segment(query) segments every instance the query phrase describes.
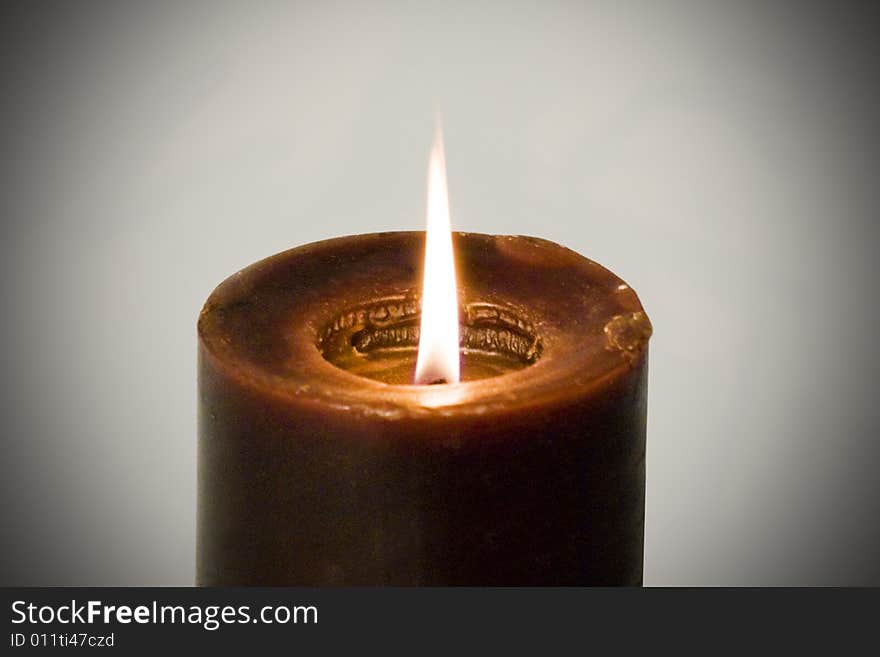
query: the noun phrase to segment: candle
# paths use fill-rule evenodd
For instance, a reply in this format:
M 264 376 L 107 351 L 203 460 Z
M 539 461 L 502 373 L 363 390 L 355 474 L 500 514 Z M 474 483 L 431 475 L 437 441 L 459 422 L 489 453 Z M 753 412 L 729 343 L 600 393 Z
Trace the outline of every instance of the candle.
M 648 320 L 634 291 L 607 269 L 563 247 L 537 238 L 451 233 L 446 229 L 448 255 L 425 259 L 425 232 L 396 232 L 344 237 L 303 246 L 260 261 L 224 281 L 209 297 L 199 318 L 199 454 L 197 579 L 203 585 L 638 585 L 642 582 Z M 419 312 L 432 295 L 429 271 L 443 270 L 454 252 L 458 280 L 451 312 L 458 317 L 439 332 L 423 325 Z M 418 362 L 444 351 L 438 333 L 451 332 L 456 343 L 453 367 Z M 429 329 L 438 346 L 426 357 Z M 433 329 L 446 320 L 434 317 Z

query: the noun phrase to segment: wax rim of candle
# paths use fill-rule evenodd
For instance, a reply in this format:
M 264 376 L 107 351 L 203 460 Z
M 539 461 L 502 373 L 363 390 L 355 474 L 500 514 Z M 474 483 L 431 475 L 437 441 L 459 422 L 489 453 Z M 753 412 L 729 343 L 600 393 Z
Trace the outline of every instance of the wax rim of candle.
M 418 277 L 423 231 L 379 233 L 336 238 L 297 247 L 255 263 L 224 281 L 209 297 L 199 318 L 200 357 L 213 360 L 217 370 L 236 381 L 244 390 L 260 391 L 283 403 L 316 405 L 387 419 L 447 413 L 489 415 L 557 400 L 563 405 L 639 365 L 646 357 L 651 325 L 634 290 L 604 267 L 566 248 L 540 238 L 457 233 L 454 237 L 466 304 L 470 289 L 482 291 L 478 302 L 496 301 L 519 308 L 530 302 L 537 306 L 531 316 L 546 350 L 533 366 L 496 377 L 450 385 L 430 386 L 387 384 L 350 373 L 325 360 L 319 351 L 320 334 L 338 313 L 365 300 L 412 288 Z M 275 313 L 269 320 L 259 314 L 268 310 Z M 268 342 L 257 349 L 248 342 Z M 270 336 L 258 334 L 270 326 Z

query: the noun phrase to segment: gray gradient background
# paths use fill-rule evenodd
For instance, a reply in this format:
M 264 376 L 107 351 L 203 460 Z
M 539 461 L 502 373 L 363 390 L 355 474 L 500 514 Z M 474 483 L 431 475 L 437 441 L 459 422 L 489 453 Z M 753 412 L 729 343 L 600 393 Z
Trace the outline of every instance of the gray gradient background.
M 243 265 L 296 245 L 341 234 L 422 227 L 426 162 L 435 107 L 444 113 L 454 226 L 466 231 L 532 234 L 562 243 L 612 268 L 638 291 L 655 326 L 651 356 L 645 584 L 880 584 L 880 465 L 877 346 L 878 84 L 877 20 L 853 4 L 776 2 L 493 2 L 349 3 L 5 3 L 0 44 L 2 169 L 0 256 L 2 411 L 2 584 L 191 584 L 194 577 L 195 461 L 195 320 L 213 286 Z

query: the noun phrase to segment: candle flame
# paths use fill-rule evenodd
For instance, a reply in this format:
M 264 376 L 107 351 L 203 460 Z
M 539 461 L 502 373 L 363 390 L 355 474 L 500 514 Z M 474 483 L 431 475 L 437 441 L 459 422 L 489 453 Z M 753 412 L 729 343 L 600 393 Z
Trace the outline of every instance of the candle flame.
M 415 377 L 415 384 L 458 383 L 460 379 L 459 332 L 458 305 L 444 151 L 442 133 L 438 123 L 429 162 L 427 212 L 427 228 L 419 346 Z

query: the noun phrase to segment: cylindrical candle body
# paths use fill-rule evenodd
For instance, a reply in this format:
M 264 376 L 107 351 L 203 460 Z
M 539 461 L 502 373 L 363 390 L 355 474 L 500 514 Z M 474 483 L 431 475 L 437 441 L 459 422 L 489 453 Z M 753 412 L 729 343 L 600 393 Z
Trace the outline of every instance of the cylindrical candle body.
M 456 234 L 463 314 L 471 329 L 462 343 L 521 356 L 526 365 L 505 375 L 451 386 L 402 386 L 364 378 L 332 363 L 326 351 L 336 342 L 361 346 L 406 335 L 413 318 L 373 299 L 401 298 L 418 283 L 423 233 L 392 233 L 331 240 L 286 252 L 250 267 L 224 282 L 208 300 L 199 322 L 199 455 L 197 579 L 203 585 L 636 585 L 642 582 L 648 322 L 634 293 L 609 272 L 570 251 L 541 240 Z M 354 330 L 354 338 L 335 339 L 341 329 Z

